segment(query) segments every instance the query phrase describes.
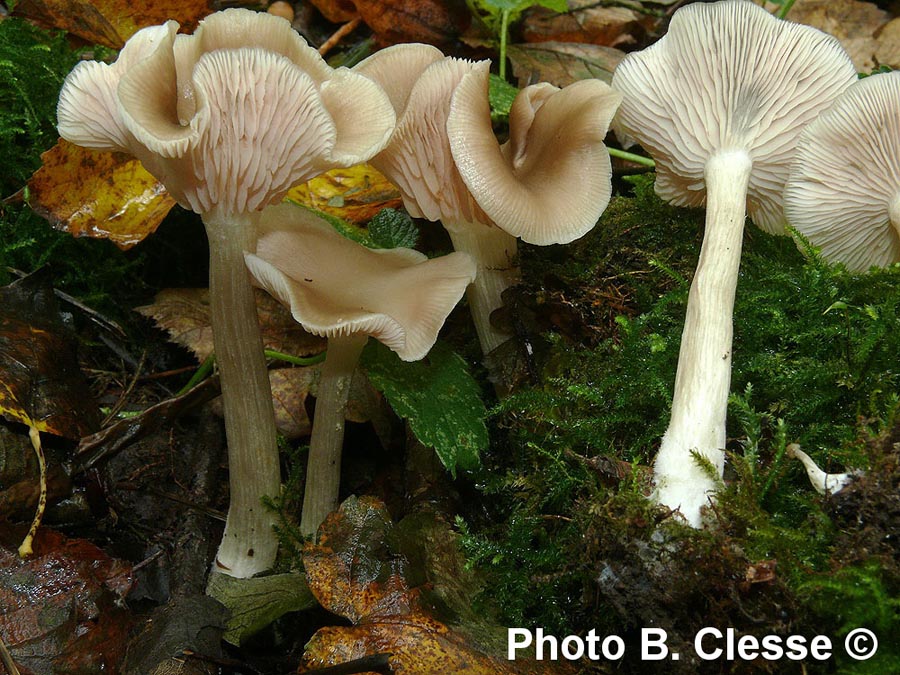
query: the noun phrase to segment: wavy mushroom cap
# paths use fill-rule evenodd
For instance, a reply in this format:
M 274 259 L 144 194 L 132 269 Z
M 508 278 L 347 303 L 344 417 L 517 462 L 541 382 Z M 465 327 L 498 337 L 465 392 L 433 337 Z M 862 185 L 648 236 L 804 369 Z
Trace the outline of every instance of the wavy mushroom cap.
M 622 141 L 638 141 L 654 158 L 657 164 L 656 192 L 675 205 L 700 206 L 705 202 L 704 165 L 718 151 L 745 150 L 753 162 L 747 196 L 747 211 L 757 226 L 771 233 L 783 233 L 784 221 L 781 196 L 800 131 L 857 78 L 854 66 L 836 39 L 811 27 L 779 20 L 754 3 L 738 0 L 725 0 L 713 3 L 695 3 L 677 10 L 664 37 L 643 51 L 629 54 L 616 68 L 611 85 L 625 96 L 613 127 Z
M 378 339 L 408 362 L 421 359 L 432 347 L 446 318 L 475 276 L 475 265 L 465 253 L 453 253 L 430 261 L 425 255 L 410 249 L 369 249 L 340 235 L 326 222 L 305 209 L 289 204 L 280 204 L 263 210 L 260 220 L 260 235 L 255 254 L 245 253 L 247 266 L 257 283 L 291 310 L 293 316 L 308 332 L 327 337 L 366 334 Z
M 518 94 L 509 113 L 510 139 L 501 148 L 493 132 L 488 95 L 488 71 L 479 69 L 465 75 L 454 91 L 447 127 L 451 150 L 460 175 L 479 206 L 497 226 L 529 243 L 540 245 L 567 243 L 582 236 L 594 227 L 609 202 L 611 191 L 611 167 L 608 153 L 603 143 L 611 120 L 621 101 L 621 95 L 599 80 L 583 80 L 561 89 L 545 83 L 527 87 Z
M 182 205 L 199 213 L 247 213 L 279 200 L 293 184 L 307 180 L 331 168 L 348 166 L 368 159 L 386 144 L 396 118 L 386 94 L 371 80 L 345 68 L 333 70 L 282 18 L 242 9 L 231 9 L 208 16 L 193 35 L 176 35 L 176 22 L 141 30 L 130 39 L 113 65 L 87 62 L 78 65 L 67 78 L 61 93 L 58 111 L 60 135 L 78 144 L 105 150 L 123 150 L 138 157 Z
M 396 107 L 398 116 L 396 127 L 388 144 L 371 162 L 397 186 L 411 215 L 434 221 L 441 220 L 447 227 L 462 222 L 490 223 L 469 192 L 456 167 L 447 134 L 447 124 L 453 92 L 466 75 L 473 72 L 482 72 L 488 77 L 489 61 L 474 62 L 443 56 L 439 50 L 425 45 L 398 45 L 378 52 L 356 66 L 355 70 L 373 79 L 385 89 Z
M 825 259 L 843 263 L 852 271 L 865 271 L 874 266 L 885 266 L 900 261 L 900 71 L 871 76 L 855 83 L 802 132 L 785 191 L 785 212 L 790 224 L 817 246 Z

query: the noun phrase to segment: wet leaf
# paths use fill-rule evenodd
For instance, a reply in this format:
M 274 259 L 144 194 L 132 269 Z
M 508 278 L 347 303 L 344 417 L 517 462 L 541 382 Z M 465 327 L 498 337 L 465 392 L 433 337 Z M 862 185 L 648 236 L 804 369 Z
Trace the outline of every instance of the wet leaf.
M 39 272 L 0 289 L 0 414 L 46 432 L 72 439 L 91 433 L 99 426 L 99 411 L 91 395 L 86 381 L 79 368 L 76 352 L 76 341 L 61 321 L 53 290 L 46 275 Z
M 323 16 L 329 21 L 333 23 L 343 23 L 351 21 L 359 17 L 354 1 L 352 0 L 310 0 L 310 4 L 316 7 Z
M 310 589 L 323 607 L 350 620 L 354 625 L 321 628 L 308 642 L 299 673 L 376 654 L 389 654 L 389 662 L 394 672 L 410 675 L 433 675 L 440 672 L 475 675 L 504 675 L 573 672 L 565 666 L 546 666 L 527 660 L 505 661 L 503 649 L 484 648 L 475 637 L 475 631 L 452 627 L 438 619 L 426 599 L 426 587 L 411 587 L 408 580 L 409 562 L 397 541 L 415 541 L 416 527 L 404 533 L 396 531 L 383 504 L 373 497 L 349 498 L 337 512 L 330 515 L 319 529 L 319 544 L 308 544 L 304 551 L 304 564 Z M 483 638 L 494 631 L 482 627 L 477 633 Z
M 121 48 L 125 41 L 138 30 L 143 27 L 161 24 L 170 19 L 176 19 L 185 30 L 191 31 L 199 19 L 211 11 L 208 0 L 20 0 L 15 3 L 14 15 L 27 18 L 47 28 L 58 29 L 77 36 L 89 43 L 95 43 L 116 49 Z
M 377 213 L 385 207 L 400 208 L 402 202 L 398 189 L 371 165 L 362 164 L 344 169 L 335 169 L 294 187 L 287 193 L 286 198 L 313 209 L 338 217 L 355 224 L 366 223 Z
M 44 529 L 39 532 L 34 544 L 34 556 L 26 561 L 19 558 L 11 541 L 17 540 L 21 533 L 0 532 L 0 638 L 8 647 L 16 664 L 36 675 L 84 675 L 101 672 L 113 675 L 119 671 L 132 618 L 124 607 L 124 598 L 132 584 L 131 568 L 127 563 L 111 558 L 90 542 L 74 539 L 68 540 L 58 533 Z
M 361 360 L 362 366 L 375 387 L 383 393 L 396 413 L 409 421 L 412 431 L 423 444 L 434 448 L 443 465 L 454 475 L 457 468 L 474 468 L 479 462 L 480 453 L 487 448 L 489 441 L 485 420 L 487 412 L 480 397 L 480 390 L 463 359 L 442 342 L 438 342 L 424 359 L 410 363 L 402 362 L 393 352 L 373 339 L 365 349 Z
M 375 34 L 380 44 L 387 45 L 403 42 L 422 42 L 441 47 L 450 47 L 468 25 L 471 17 L 465 3 L 442 0 L 354 0 L 357 9 L 364 23 L 370 27 Z
M 595 0 L 569 0 L 569 10 L 561 13 L 542 8 L 536 8 L 523 19 L 521 30 L 523 39 L 527 42 L 543 42 L 547 41 L 585 43 L 615 47 L 638 44 L 647 32 L 641 22 L 642 16 L 632 9 L 624 7 L 611 7 L 599 5 Z
M 122 249 L 128 249 L 141 241 L 155 230 L 175 203 L 160 183 L 145 170 L 138 160 L 116 153 L 101 152 L 80 147 L 61 139 L 56 146 L 42 155 L 43 165 L 31 178 L 28 183 L 30 194 L 29 202 L 33 209 L 58 229 L 68 232 L 74 236 L 85 236 L 109 239 Z
M 389 208 L 384 208 L 373 217 L 368 226 L 368 235 L 376 248 L 395 248 L 399 247 L 414 248 L 418 242 L 419 231 L 409 215 L 404 212 Z
M 612 73 L 625 54 L 620 50 L 605 46 L 552 41 L 543 43 L 511 45 L 508 50 L 508 55 L 520 87 L 539 81 L 545 81 L 559 87 L 563 87 L 583 79 L 598 78 L 609 84 L 612 77 Z

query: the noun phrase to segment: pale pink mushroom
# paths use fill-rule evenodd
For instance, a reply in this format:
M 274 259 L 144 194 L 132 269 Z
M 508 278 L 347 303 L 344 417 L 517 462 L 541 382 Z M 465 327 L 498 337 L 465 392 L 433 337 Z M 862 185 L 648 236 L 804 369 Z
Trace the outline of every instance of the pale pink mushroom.
M 62 89 L 58 109 L 60 135 L 76 144 L 103 150 L 124 151 L 137 157 L 182 206 L 201 214 L 209 238 L 211 313 L 216 358 L 221 377 L 229 455 L 231 498 L 225 532 L 216 560 L 218 570 L 236 577 L 249 577 L 272 566 L 278 545 L 273 530 L 274 517 L 260 503 L 261 496 L 277 496 L 281 485 L 271 396 L 251 285 L 242 252 L 255 249 L 260 209 L 281 200 L 288 188 L 333 167 L 345 167 L 365 160 L 385 146 L 396 118 L 385 93 L 372 81 L 347 69 L 332 70 L 281 17 L 233 8 L 208 16 L 193 35 L 178 35 L 175 21 L 138 31 L 127 43 L 115 63 L 82 62 L 70 73 Z
M 656 193 L 676 205 L 707 206 L 704 240 L 690 292 L 680 350 L 670 422 L 655 463 L 656 499 L 679 512 L 693 527 L 701 524 L 701 509 L 721 483 L 725 459 L 726 415 L 730 383 L 732 347 L 732 317 L 746 213 L 760 228 L 776 234 L 785 231 L 781 196 L 799 134 L 808 123 L 856 79 L 854 66 L 836 39 L 810 27 L 778 20 L 760 7 L 742 0 L 728 0 L 712 3 L 695 3 L 676 10 L 666 36 L 642 51 L 629 54 L 617 67 L 611 83 L 624 97 L 614 126 L 621 139 L 638 141 L 653 156 L 657 166 Z M 712 477 L 691 455 L 697 451 L 719 474 Z
M 364 345 L 370 336 L 379 340 L 406 361 L 420 360 L 430 351 L 445 320 L 475 276 L 475 265 L 467 254 L 455 253 L 432 260 L 412 249 L 368 249 L 338 234 L 328 223 L 306 210 L 289 203 L 266 208 L 260 222 L 260 235 L 255 254 L 246 253 L 246 264 L 257 283 L 290 309 L 294 318 L 308 331 L 328 338 L 327 356 L 321 372 L 315 408 L 300 532 L 313 536 L 324 518 L 337 507 L 345 409 L 352 375 Z
M 398 45 L 378 52 L 358 65 L 355 69 L 382 84 L 398 112 L 398 124 L 388 146 L 371 161 L 399 187 L 407 210 L 414 216 L 443 222 L 456 250 L 471 253 L 478 267 L 477 277 L 467 296 L 483 352 L 490 352 L 510 336 L 490 325 L 490 313 L 502 305 L 501 293 L 519 278 L 515 262 L 517 239 L 540 245 L 570 242 L 593 228 L 611 197 L 610 160 L 602 141 L 621 97 L 599 80 L 582 81 L 561 90 L 546 83 L 526 88 L 517 96 L 510 114 L 510 140 L 501 147 L 493 133 L 488 99 L 489 63 L 449 58 L 431 46 Z

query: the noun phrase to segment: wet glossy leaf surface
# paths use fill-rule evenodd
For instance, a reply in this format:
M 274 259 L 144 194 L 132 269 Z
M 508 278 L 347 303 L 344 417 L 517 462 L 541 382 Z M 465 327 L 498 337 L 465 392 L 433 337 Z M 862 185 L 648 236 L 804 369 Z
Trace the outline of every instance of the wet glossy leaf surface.
M 140 0 L 136 2 L 125 0 L 101 0 L 90 2 L 86 0 L 21 0 L 15 4 L 15 14 L 32 20 L 46 27 L 65 31 L 81 38 L 88 43 L 95 43 L 117 49 L 134 33 L 141 28 L 160 24 L 173 18 L 179 21 L 183 28 L 192 28 L 198 20 L 210 12 L 209 0 Z
M 53 291 L 45 274 L 35 274 L 0 289 L 0 414 L 45 431 L 74 440 L 95 430 L 99 424 L 98 410 L 88 389 L 87 383 L 78 366 L 75 339 L 61 321 Z
M 329 171 L 311 180 L 293 187 L 285 197 L 313 209 L 339 217 L 352 223 L 359 224 L 367 222 L 384 207 L 399 208 L 402 204 L 398 189 L 371 165 L 362 164 L 353 167 Z
M 95 151 L 79 147 L 61 139 L 55 147 L 42 155 L 43 165 L 29 180 L 30 204 L 35 211 L 46 218 L 55 227 L 73 235 L 109 239 L 123 250 L 132 247 L 154 231 L 175 203 L 162 185 L 143 168 L 139 161 L 120 154 Z
M 94 675 L 99 672 L 115 674 L 124 655 L 125 642 L 131 623 L 129 613 L 121 604 L 132 584 L 131 565 L 110 557 L 94 544 L 84 540 L 68 539 L 53 531 L 41 529 L 35 541 L 33 557 L 25 562 L 19 558 L 15 550 L 22 533 L 0 532 L 0 636 L 18 665 L 34 675 Z

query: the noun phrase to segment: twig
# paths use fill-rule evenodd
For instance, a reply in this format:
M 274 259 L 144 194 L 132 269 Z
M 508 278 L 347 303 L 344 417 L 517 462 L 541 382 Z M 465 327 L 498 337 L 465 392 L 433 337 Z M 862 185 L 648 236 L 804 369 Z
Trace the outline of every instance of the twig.
M 0 660 L 7 671 L 8 675 L 19 675 L 21 674 L 1 638 L 0 640 Z
M 353 675 L 368 672 L 376 672 L 385 675 L 393 675 L 393 671 L 390 665 L 389 660 L 393 654 L 383 653 L 364 657 L 333 666 L 305 671 L 305 675 Z
M 358 17 L 344 24 L 327 39 L 318 49 L 319 54 L 323 56 L 336 46 L 344 37 L 356 29 L 361 22 L 361 18 Z
M 124 405 L 128 397 L 133 390 L 140 376 L 146 359 L 147 351 L 142 352 L 142 353 L 133 377 L 122 394 L 113 406 L 101 425 L 101 427 L 105 427 L 113 420 Z

